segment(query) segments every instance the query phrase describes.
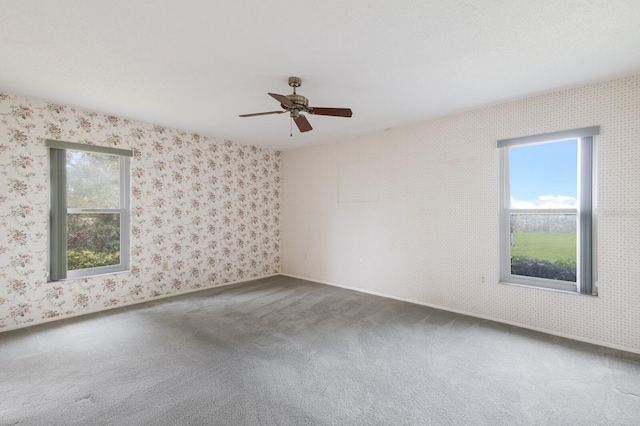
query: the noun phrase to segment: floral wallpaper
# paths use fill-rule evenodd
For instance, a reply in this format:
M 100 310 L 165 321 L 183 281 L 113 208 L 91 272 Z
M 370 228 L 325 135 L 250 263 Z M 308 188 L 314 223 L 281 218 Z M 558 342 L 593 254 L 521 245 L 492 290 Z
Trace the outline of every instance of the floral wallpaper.
M 66 106 L 0 93 L 0 330 L 94 311 L 277 273 L 280 269 L 280 152 L 247 146 Z M 131 272 L 58 282 L 47 282 L 48 224 L 48 152 L 45 146 L 45 139 L 50 139 L 131 149 L 135 152 L 131 165 Z M 165 261 L 170 268 L 163 269 Z

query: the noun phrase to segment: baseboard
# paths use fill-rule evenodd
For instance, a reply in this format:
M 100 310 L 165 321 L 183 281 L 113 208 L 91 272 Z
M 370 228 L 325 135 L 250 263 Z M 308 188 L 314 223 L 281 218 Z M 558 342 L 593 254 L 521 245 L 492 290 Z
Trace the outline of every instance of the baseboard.
M 439 305 L 419 301 L 395 296 L 363 289 L 319 280 L 285 273 L 281 273 L 280 275 L 327 285 L 377 296 L 429 307 L 468 316 L 492 321 L 548 334 L 581 342 L 640 355 L 640 349 L 631 348 L 623 346 L 595 340 L 569 334 L 546 329 L 490 316 L 479 314 Z
M 60 321 L 76 317 L 103 312 L 118 308 L 140 304 L 152 301 L 166 299 L 182 295 L 233 285 L 282 275 L 281 273 L 275 273 L 273 274 L 246 279 L 225 283 L 203 288 L 193 289 L 178 292 L 140 300 L 126 302 L 113 306 L 106 307 L 98 309 L 93 309 L 72 314 L 50 318 L 46 318 L 41 321 L 23 323 L 0 328 L 0 333 L 8 331 Z

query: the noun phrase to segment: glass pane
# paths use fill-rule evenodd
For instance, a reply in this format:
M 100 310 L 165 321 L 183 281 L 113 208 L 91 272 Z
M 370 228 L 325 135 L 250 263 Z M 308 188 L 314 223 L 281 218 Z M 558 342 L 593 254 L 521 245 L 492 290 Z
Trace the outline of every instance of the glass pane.
M 511 271 L 512 275 L 520 275 L 566 281 L 576 282 L 577 244 L 577 214 L 510 214 Z
M 510 209 L 577 208 L 577 140 L 565 141 L 509 148 L 510 162 Z
M 111 155 L 66 150 L 67 191 L 67 208 L 119 208 L 119 157 Z
M 91 214 L 67 214 L 68 231 L 67 240 L 67 270 L 73 270 L 120 264 L 120 213 L 93 213 Z

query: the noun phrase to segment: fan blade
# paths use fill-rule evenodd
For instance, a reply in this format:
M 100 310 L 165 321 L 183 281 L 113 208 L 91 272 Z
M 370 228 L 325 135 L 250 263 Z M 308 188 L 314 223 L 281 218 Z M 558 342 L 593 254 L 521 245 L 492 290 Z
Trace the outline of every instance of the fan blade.
M 282 104 L 290 107 L 294 105 L 293 104 L 286 96 L 272 93 L 268 93 L 269 95 L 278 101 Z
M 352 110 L 349 108 L 327 108 L 309 107 L 309 113 L 317 115 L 333 116 L 342 117 L 352 117 Z
M 300 131 L 300 132 L 304 132 L 312 130 L 312 127 L 305 116 L 303 115 L 299 115 L 298 117 L 294 119 L 295 122 Z
M 249 117 L 265 115 L 274 114 L 280 114 L 285 112 L 287 111 L 272 111 L 270 112 L 266 112 L 247 114 L 239 115 L 239 117 Z

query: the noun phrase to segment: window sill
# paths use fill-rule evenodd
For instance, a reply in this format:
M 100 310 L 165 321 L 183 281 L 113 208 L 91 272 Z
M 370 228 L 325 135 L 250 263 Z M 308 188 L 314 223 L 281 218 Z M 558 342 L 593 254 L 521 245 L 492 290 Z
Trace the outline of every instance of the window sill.
M 97 274 L 83 276 L 75 277 L 70 277 L 62 279 L 54 280 L 46 280 L 50 283 L 63 282 L 67 282 L 87 279 L 92 278 L 102 277 L 120 274 L 128 273 L 132 272 L 128 269 L 126 270 L 109 272 Z
M 497 283 L 499 284 L 509 286 L 521 287 L 535 290 L 539 290 L 548 291 L 567 294 L 582 296 L 597 297 L 598 294 L 583 294 L 576 291 L 565 290 L 533 285 L 519 283 L 515 283 L 501 280 Z

